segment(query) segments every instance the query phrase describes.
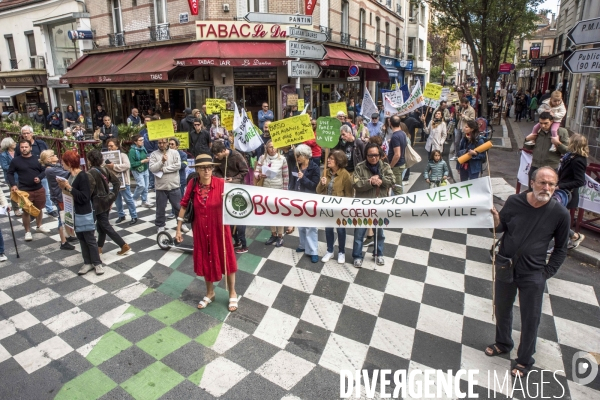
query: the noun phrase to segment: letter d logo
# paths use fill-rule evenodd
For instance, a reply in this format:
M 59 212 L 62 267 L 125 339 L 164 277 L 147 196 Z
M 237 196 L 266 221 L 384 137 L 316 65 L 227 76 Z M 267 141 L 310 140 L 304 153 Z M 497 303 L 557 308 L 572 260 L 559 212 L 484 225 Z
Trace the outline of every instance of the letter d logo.
M 577 351 L 573 356 L 572 361 L 572 369 L 573 381 L 581 385 L 586 385 L 592 382 L 596 377 L 598 373 L 598 361 L 589 353 L 581 351 Z

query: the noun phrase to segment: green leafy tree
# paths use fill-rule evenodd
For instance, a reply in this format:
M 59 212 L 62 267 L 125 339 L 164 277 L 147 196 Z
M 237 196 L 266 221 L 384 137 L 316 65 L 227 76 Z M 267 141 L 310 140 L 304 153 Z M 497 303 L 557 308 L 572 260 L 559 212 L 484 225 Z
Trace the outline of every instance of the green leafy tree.
M 536 9 L 541 4 L 541 0 L 426 0 L 435 11 L 438 23 L 448 29 L 457 29 L 465 42 L 469 46 L 474 62 L 474 68 L 480 87 L 481 104 L 487 104 L 488 90 L 492 95 L 498 76 L 498 70 L 501 62 L 508 57 L 508 51 L 515 37 L 523 35 L 534 30 L 538 16 Z M 482 112 L 487 115 L 487 107 L 482 107 Z M 489 77 L 489 87 L 485 86 Z

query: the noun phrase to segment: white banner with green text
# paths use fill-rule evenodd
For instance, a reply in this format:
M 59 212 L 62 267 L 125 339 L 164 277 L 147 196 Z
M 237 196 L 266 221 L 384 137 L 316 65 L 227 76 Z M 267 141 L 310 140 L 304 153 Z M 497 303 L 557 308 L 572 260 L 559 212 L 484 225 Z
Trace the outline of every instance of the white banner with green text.
M 406 228 L 491 228 L 493 224 L 491 210 L 493 205 L 491 181 L 487 177 L 397 196 L 366 199 L 330 196 L 226 183 L 223 212 L 224 225 L 266 226 L 345 227 L 351 228 L 364 227 Z

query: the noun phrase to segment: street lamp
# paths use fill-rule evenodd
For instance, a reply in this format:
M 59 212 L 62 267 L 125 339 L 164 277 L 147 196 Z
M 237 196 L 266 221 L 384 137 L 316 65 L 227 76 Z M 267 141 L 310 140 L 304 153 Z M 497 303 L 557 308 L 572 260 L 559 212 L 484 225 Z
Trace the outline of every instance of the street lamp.
M 445 71 L 444 70 L 441 72 L 442 80 L 442 86 L 444 86 Z

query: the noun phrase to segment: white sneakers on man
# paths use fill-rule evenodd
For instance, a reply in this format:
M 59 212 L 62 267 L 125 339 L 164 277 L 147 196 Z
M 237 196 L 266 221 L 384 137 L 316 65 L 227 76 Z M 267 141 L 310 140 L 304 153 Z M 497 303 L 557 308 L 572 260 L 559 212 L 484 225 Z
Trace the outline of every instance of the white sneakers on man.
M 25 235 L 25 241 L 32 241 L 33 239 L 31 232 L 26 232 Z
M 326 262 L 327 262 L 333 257 L 334 253 L 332 252 L 326 252 L 326 254 L 322 257 L 321 261 L 325 263 Z
M 345 264 L 345 254 L 343 253 L 338 253 L 338 264 Z
M 37 233 L 42 233 L 47 234 L 52 232 L 50 230 L 46 228 L 42 225 L 43 226 L 38 226 L 35 228 Z

